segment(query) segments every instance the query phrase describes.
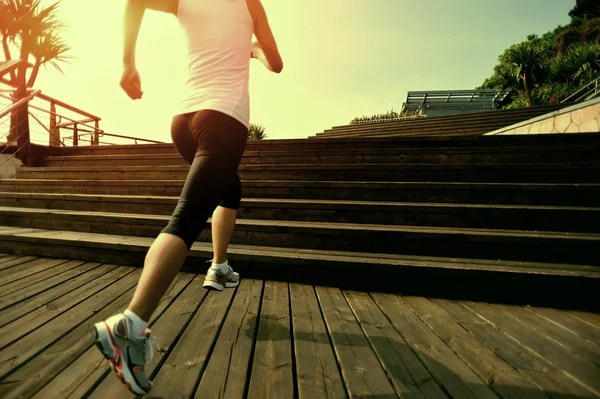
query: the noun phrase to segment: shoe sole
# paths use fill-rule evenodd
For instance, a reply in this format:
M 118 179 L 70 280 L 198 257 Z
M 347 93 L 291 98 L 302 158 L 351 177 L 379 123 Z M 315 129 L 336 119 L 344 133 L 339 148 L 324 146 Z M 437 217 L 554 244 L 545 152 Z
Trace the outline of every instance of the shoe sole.
M 238 286 L 239 285 L 239 281 L 235 282 L 228 282 L 224 285 L 215 281 L 205 281 L 203 285 L 203 287 L 207 289 L 219 291 L 223 291 L 225 287 L 226 288 L 234 288 Z
M 107 360 L 110 367 L 123 384 L 133 393 L 137 395 L 143 395 L 148 393 L 150 391 L 145 391 L 138 386 L 134 381 L 134 379 L 130 372 L 127 368 L 123 368 L 120 371 L 115 364 L 115 357 L 120 350 L 118 352 L 113 344 L 111 334 L 107 325 L 103 322 L 94 324 L 91 328 L 91 333 L 96 346 Z M 122 354 L 120 361 L 124 361 Z M 127 374 L 127 379 L 125 374 Z

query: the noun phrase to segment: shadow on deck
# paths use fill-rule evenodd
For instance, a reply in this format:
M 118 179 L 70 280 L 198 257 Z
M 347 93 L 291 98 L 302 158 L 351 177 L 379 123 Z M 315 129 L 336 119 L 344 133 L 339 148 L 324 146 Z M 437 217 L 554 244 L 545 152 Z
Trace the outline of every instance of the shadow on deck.
M 453 398 L 583 398 L 600 397 L 600 314 L 569 310 L 414 297 L 245 278 L 238 288 L 214 293 L 202 289 L 203 274 L 180 273 L 155 313 L 151 326 L 161 345 L 148 369 L 155 384 L 148 398 L 196 397 L 257 398 L 394 398 L 398 397 Z M 4 398 L 117 398 L 132 396 L 109 371 L 105 361 L 92 343 L 89 327 L 95 322 L 123 310 L 132 296 L 141 268 L 61 259 L 49 259 L 15 255 L 0 255 L 0 396 Z

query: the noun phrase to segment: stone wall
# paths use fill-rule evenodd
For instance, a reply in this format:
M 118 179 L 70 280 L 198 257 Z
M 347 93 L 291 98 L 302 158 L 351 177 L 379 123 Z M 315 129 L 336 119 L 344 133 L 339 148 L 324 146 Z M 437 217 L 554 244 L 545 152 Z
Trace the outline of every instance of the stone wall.
M 486 135 L 509 134 L 539 134 L 562 133 L 587 133 L 600 132 L 600 98 L 597 98 L 581 103 L 526 121 L 503 128 L 486 134 Z

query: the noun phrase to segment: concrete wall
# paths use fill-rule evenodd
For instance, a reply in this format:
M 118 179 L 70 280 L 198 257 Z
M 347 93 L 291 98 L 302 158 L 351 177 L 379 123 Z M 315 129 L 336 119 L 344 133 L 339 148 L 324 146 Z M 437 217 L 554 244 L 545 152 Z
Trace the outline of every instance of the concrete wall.
M 5 160 L 12 156 L 12 154 L 0 154 L 0 164 L 4 163 L 0 168 L 0 179 L 12 179 L 16 177 L 16 170 L 17 166 L 22 166 L 22 162 L 13 156 L 12 158 L 7 161 Z
M 600 97 L 585 102 L 576 104 L 572 106 L 532 119 L 497 130 L 486 134 L 486 135 L 509 134 L 538 134 L 561 133 L 585 133 L 600 132 Z

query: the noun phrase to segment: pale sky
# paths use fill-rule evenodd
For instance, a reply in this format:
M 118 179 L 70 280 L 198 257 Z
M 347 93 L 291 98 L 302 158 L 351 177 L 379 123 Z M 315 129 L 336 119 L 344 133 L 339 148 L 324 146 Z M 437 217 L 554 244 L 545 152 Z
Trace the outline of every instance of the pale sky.
M 303 138 L 337 125 L 346 124 L 355 116 L 400 109 L 408 90 L 429 90 L 472 89 L 489 77 L 500 53 L 510 45 L 525 40 L 530 33 L 541 34 L 569 22 L 568 11 L 574 6 L 575 0 L 303 0 L 263 0 L 284 62 L 284 71 L 279 75 L 269 72 L 256 60 L 252 61 L 250 89 L 252 122 L 265 125 L 268 138 Z M 60 15 L 71 26 L 65 37 L 73 47 L 71 65 L 64 65 L 65 78 L 52 69 L 42 70 L 35 86 L 45 93 L 101 117 L 101 127 L 107 132 L 171 142 L 170 129 L 172 110 L 182 92 L 186 77 L 186 53 L 178 24 L 174 16 L 153 12 L 146 13 L 138 43 L 137 64 L 142 78 L 143 100 L 131 101 L 119 87 L 122 53 L 122 15 L 125 1 L 100 1 L 62 0 Z

